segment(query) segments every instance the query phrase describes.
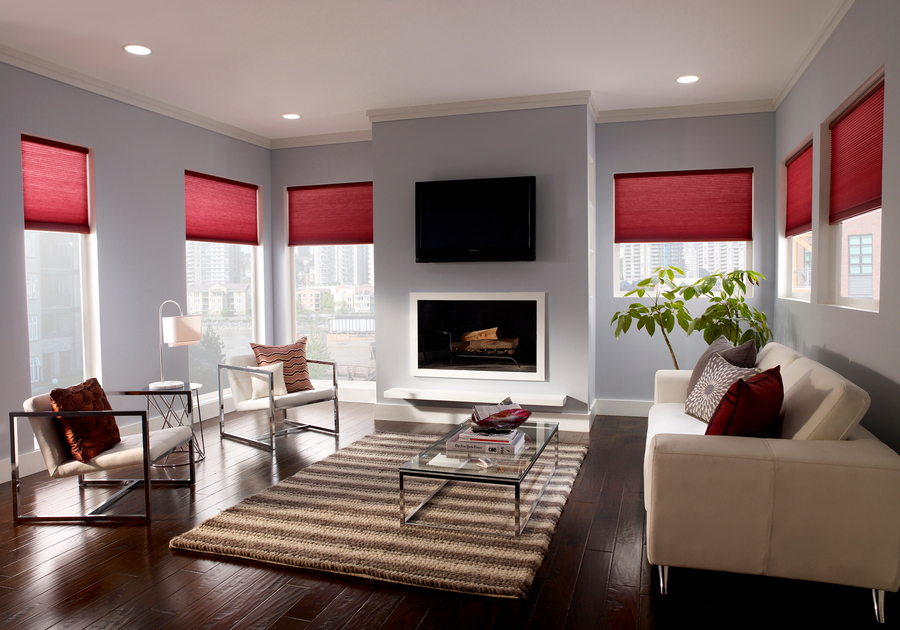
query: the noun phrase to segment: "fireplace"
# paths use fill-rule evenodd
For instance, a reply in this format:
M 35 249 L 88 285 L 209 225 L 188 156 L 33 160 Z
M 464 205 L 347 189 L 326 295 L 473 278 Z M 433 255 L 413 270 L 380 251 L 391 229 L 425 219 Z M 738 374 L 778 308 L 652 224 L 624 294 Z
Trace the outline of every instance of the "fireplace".
M 545 329 L 545 293 L 502 292 L 497 293 L 410 293 L 411 371 L 414 376 L 503 380 L 544 380 Z

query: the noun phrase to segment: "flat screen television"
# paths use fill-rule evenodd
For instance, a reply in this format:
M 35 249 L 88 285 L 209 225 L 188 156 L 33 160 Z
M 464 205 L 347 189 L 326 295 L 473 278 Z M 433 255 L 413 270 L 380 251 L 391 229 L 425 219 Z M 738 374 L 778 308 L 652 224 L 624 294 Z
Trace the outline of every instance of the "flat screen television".
M 536 178 L 532 176 L 421 182 L 416 182 L 416 262 L 514 261 L 535 261 L 535 212 Z

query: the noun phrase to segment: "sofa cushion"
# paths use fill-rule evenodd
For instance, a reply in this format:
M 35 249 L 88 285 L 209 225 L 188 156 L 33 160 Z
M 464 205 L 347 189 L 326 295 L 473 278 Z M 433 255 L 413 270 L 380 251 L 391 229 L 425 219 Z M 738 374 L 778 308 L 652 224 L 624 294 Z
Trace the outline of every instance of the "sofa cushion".
M 696 363 L 688 385 L 688 393 L 693 390 L 704 371 L 712 355 L 717 353 L 730 364 L 740 367 L 747 368 L 754 367 L 757 356 L 755 343 L 751 340 L 735 347 L 723 336 L 719 336 L 703 353 Z
M 749 437 L 777 437 L 779 430 L 779 416 L 784 397 L 784 392 L 779 365 L 771 369 L 746 379 L 740 379 L 731 385 L 711 418 L 705 435 L 727 435 Z
M 63 435 L 71 450 L 73 457 L 80 462 L 86 462 L 120 442 L 120 433 L 114 416 L 64 417 L 60 416 L 57 420 Z M 53 411 L 110 411 L 111 407 L 103 390 L 96 378 L 91 378 L 83 383 L 67 388 L 55 388 L 50 393 Z
M 781 366 L 782 377 L 785 378 L 785 369 L 794 361 L 800 358 L 804 358 L 802 354 L 781 344 L 773 342 L 769 342 L 758 353 L 755 366 L 762 371 L 770 369 L 776 365 Z
M 734 366 L 721 357 L 718 353 L 714 353 L 692 391 L 689 392 L 685 405 L 685 412 L 694 417 L 707 423 L 731 385 L 739 379 L 750 377 L 759 371 L 755 368 L 745 368 Z
M 306 348 L 307 338 L 303 337 L 294 343 L 281 346 L 269 346 L 252 343 L 250 344 L 256 357 L 258 367 L 280 362 L 284 363 L 283 372 L 285 385 L 288 393 L 292 393 L 314 389 L 309 377 L 308 367 L 306 357 Z
M 782 371 L 785 390 L 785 396 L 782 411 L 782 438 L 808 440 L 843 440 L 850 434 L 862 418 L 870 405 L 870 397 L 865 391 L 838 374 L 816 362 L 806 358 L 798 358 Z

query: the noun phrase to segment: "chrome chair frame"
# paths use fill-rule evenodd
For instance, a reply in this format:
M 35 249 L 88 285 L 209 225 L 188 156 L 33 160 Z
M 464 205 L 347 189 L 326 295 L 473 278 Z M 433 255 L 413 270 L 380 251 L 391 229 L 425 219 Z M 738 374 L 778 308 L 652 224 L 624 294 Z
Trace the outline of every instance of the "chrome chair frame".
M 321 427 L 287 419 L 287 409 L 324 402 L 329 399 L 312 401 L 283 408 L 283 422 L 290 427 L 275 431 L 275 424 L 276 412 L 274 390 L 274 374 L 270 371 L 256 368 L 223 364 L 218 364 L 217 377 L 219 408 L 219 425 L 221 438 L 228 439 L 250 446 L 274 452 L 275 448 L 275 438 L 305 431 L 315 431 L 335 436 L 339 435 L 338 383 L 337 375 L 336 362 L 307 359 L 307 363 L 331 365 L 334 392 L 333 405 L 334 429 Z M 222 369 L 226 370 L 241 371 L 262 376 L 268 379 L 269 405 L 269 433 L 253 437 L 249 437 L 227 432 L 225 430 L 224 391 L 222 381 Z
M 126 523 L 149 524 L 152 516 L 150 495 L 151 485 L 170 486 L 193 486 L 196 480 L 194 451 L 190 445 L 192 437 L 175 446 L 154 460 L 150 460 L 150 437 L 148 411 L 114 411 L 87 411 L 65 412 L 46 411 L 24 412 L 10 412 L 10 435 L 11 479 L 13 518 L 14 524 L 61 523 Z M 125 486 L 87 514 L 75 515 L 44 514 L 22 515 L 19 511 L 20 478 L 18 472 L 18 438 L 19 434 L 17 418 L 38 417 L 94 417 L 99 416 L 133 416 L 141 418 L 143 458 L 143 477 L 138 479 L 85 479 L 84 475 L 78 475 L 79 488 L 99 486 Z M 163 459 L 185 444 L 189 447 L 189 479 L 167 479 L 151 480 L 150 465 Z M 144 514 L 109 514 L 108 510 L 130 492 L 140 486 L 144 486 Z

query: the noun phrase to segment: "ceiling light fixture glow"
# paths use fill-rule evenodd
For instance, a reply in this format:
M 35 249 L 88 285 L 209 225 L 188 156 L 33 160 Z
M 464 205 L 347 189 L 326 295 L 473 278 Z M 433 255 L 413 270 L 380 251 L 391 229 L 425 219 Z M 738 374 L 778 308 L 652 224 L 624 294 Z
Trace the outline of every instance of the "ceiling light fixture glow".
M 684 84 L 693 83 L 699 80 L 699 77 L 694 75 L 686 75 L 676 78 L 677 82 Z
M 126 45 L 122 47 L 125 51 L 135 55 L 139 55 L 142 56 L 151 54 L 152 51 L 148 48 L 140 45 Z
M 287 113 L 289 114 L 284 114 L 282 117 L 289 120 L 295 120 L 301 118 L 301 115 L 293 113 Z

